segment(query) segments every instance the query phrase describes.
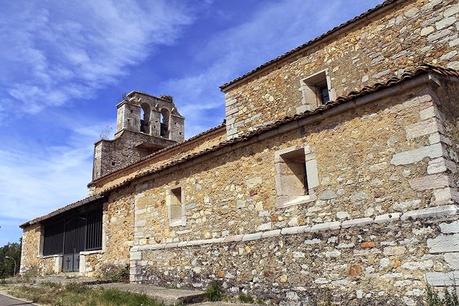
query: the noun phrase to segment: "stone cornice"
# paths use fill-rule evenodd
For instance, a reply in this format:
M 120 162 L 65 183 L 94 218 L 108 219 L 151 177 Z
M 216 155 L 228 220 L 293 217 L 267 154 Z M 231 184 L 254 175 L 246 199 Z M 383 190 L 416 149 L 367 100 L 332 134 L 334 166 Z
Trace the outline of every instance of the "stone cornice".
M 403 222 L 408 222 L 419 219 L 439 219 L 454 216 L 459 213 L 459 205 L 445 205 L 409 211 L 403 213 L 395 212 L 378 215 L 373 218 L 366 217 L 353 219 L 342 221 L 336 221 L 320 223 L 310 226 L 309 225 L 290 227 L 286 227 L 279 229 L 236 235 L 232 235 L 221 238 L 206 239 L 200 240 L 196 240 L 137 246 L 131 247 L 131 260 L 135 260 L 140 255 L 135 253 L 143 251 L 150 251 L 159 250 L 182 247 L 187 247 L 225 243 L 257 240 L 287 235 L 293 235 L 307 233 L 312 233 L 324 231 L 331 231 L 351 228 L 356 227 L 361 227 L 400 221 Z

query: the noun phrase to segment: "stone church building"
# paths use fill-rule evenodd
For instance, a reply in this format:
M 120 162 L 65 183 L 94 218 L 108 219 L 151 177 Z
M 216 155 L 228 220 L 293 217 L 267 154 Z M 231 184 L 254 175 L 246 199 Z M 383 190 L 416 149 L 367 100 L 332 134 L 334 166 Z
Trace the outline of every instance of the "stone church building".
M 88 185 L 90 196 L 23 224 L 23 244 L 21 270 L 38 269 L 43 273 L 78 272 L 82 275 L 96 275 L 104 264 L 129 265 L 131 281 L 185 288 L 206 288 L 213 279 L 220 281 L 228 294 L 246 293 L 272 302 L 315 303 L 330 293 L 337 302 L 360 304 L 384 302 L 415 305 L 425 296 L 426 285 L 445 288 L 459 283 L 459 171 L 459 3 L 455 0 L 389 0 L 363 14 L 221 86 L 225 99 L 226 116 L 222 124 L 186 140 L 184 136 L 185 119 L 170 96 L 155 96 L 135 91 L 128 94 L 117 106 L 117 130 L 112 140 L 101 140 L 95 144 L 93 179 Z

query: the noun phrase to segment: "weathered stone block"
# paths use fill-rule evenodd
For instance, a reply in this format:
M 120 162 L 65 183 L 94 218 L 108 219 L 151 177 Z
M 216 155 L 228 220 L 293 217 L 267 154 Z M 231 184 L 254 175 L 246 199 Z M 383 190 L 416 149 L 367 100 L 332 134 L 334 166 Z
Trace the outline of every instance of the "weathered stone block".
M 409 219 L 430 218 L 443 217 L 447 216 L 454 215 L 457 213 L 458 209 L 455 205 L 446 205 L 444 206 L 432 207 L 428 208 L 411 211 L 409 211 L 405 213 L 401 216 L 401 220 L 404 221 Z
M 298 232 L 298 227 L 286 227 L 281 230 L 281 234 L 284 235 L 288 235 L 297 234 Z
M 442 130 L 441 125 L 437 122 L 435 118 L 431 118 L 431 119 L 426 120 L 410 125 L 406 128 L 406 133 L 407 139 L 412 139 L 423 136 L 438 132 L 442 132 Z
M 454 15 L 458 13 L 459 13 L 459 4 L 455 4 L 445 10 L 443 13 L 444 18 L 445 17 L 449 17 Z
M 331 190 L 325 190 L 325 191 L 319 194 L 319 199 L 324 200 L 330 200 L 336 198 L 337 196 L 335 192 Z
M 432 26 L 428 26 L 422 29 L 421 30 L 420 34 L 422 35 L 420 36 L 426 36 L 434 32 L 435 30 L 436 29 Z
M 442 223 L 439 225 L 440 227 L 441 232 L 445 234 L 455 233 L 459 233 L 459 221 L 453 221 L 455 222 L 447 223 Z
M 130 255 L 130 260 L 142 260 L 142 252 L 138 251 L 136 252 L 131 252 Z
M 369 218 L 358 218 L 360 219 L 355 219 L 343 221 L 341 225 L 341 226 L 343 229 L 352 227 L 356 227 L 365 226 L 370 224 L 373 223 L 373 219 Z
M 266 231 L 271 229 L 272 227 L 272 223 L 270 222 L 266 223 L 265 223 L 258 226 L 257 229 L 259 231 Z
M 378 224 L 383 223 L 392 222 L 396 221 L 400 219 L 401 213 L 388 213 L 390 214 L 385 214 L 376 216 L 374 220 L 374 222 Z
M 323 223 L 314 225 L 311 227 L 311 231 L 320 231 L 335 230 L 339 229 L 341 227 L 341 223 L 339 222 L 325 222 L 327 223 Z
M 446 162 L 446 161 L 444 158 L 440 157 L 441 158 L 434 159 L 428 162 L 427 172 L 428 174 L 432 174 L 441 173 L 447 171 Z
M 420 191 L 432 189 L 436 189 L 450 186 L 449 177 L 446 175 L 440 174 L 436 174 L 434 175 L 429 175 L 417 178 L 411 179 L 409 183 L 412 189 Z
M 406 211 L 415 209 L 419 207 L 421 203 L 421 200 L 417 199 L 413 199 L 415 200 L 410 200 L 406 201 L 398 202 L 392 205 L 392 208 L 397 211 L 406 212 Z
M 448 188 L 437 189 L 433 191 L 434 199 L 434 203 L 438 205 L 442 205 L 449 204 L 453 203 L 454 195 L 453 197 L 453 192 L 452 188 L 446 187 Z
M 262 235 L 262 233 L 254 233 L 252 234 L 247 234 L 243 235 L 242 240 L 243 241 L 248 241 L 261 239 Z
M 459 234 L 445 235 L 442 234 L 437 237 L 433 239 L 429 239 L 427 240 L 427 244 L 430 249 L 430 253 L 440 253 L 455 252 L 459 252 Z
M 281 235 L 281 230 L 277 229 L 279 230 L 273 230 L 265 232 L 262 233 L 262 238 L 266 238 L 277 237 Z
M 308 245 L 312 245 L 321 243 L 321 240 L 317 238 L 313 238 L 315 239 L 306 239 L 304 242 L 304 244 Z
M 224 238 L 224 242 L 235 242 L 242 241 L 244 235 L 240 234 L 242 235 L 231 235 Z
M 443 149 L 440 143 L 435 144 L 411 150 L 402 152 L 395 154 L 391 160 L 391 164 L 396 165 L 406 165 L 418 162 L 428 157 L 435 158 L 443 156 Z
M 349 213 L 344 211 L 341 211 L 336 213 L 336 217 L 341 220 L 344 219 L 349 219 L 350 217 Z
M 401 268 L 409 270 L 424 270 L 431 269 L 433 266 L 433 261 L 431 260 L 427 260 L 423 261 L 413 261 L 402 264 Z
M 459 253 L 447 253 L 443 255 L 445 260 L 448 264 L 451 269 L 455 270 L 459 270 Z
M 452 25 L 456 22 L 456 18 L 452 16 L 445 18 L 440 21 L 436 23 L 435 24 L 436 28 L 439 30 L 443 29 Z
M 311 159 L 306 161 L 306 170 L 308 182 L 309 189 L 315 188 L 320 185 L 318 174 L 317 163 L 316 159 Z
M 451 272 L 446 273 L 440 272 L 427 272 L 426 275 L 426 279 L 428 284 L 432 286 L 439 287 L 443 287 L 456 286 L 459 282 L 459 271 L 453 271 Z
M 402 255 L 406 252 L 406 248 L 403 246 L 387 246 L 389 247 L 385 247 L 383 251 L 383 254 L 387 256 Z
M 365 192 L 361 191 L 357 192 L 354 192 L 351 197 L 351 201 L 354 202 L 362 201 L 367 199 L 368 197 L 368 196 Z
M 372 241 L 364 241 L 366 242 L 362 242 L 360 245 L 362 249 L 370 249 L 375 247 L 377 245 Z

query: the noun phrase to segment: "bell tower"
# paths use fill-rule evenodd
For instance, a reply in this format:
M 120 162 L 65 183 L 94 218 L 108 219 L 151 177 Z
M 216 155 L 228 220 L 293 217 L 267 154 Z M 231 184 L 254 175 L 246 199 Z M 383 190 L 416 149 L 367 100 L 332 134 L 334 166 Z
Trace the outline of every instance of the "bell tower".
M 133 163 L 139 160 L 143 157 L 164 148 L 183 141 L 184 139 L 184 118 L 178 111 L 171 96 L 154 96 L 139 92 L 133 91 L 124 97 L 124 98 L 117 106 L 117 119 L 116 132 L 113 140 L 100 140 L 95 144 L 93 170 L 93 180 Z
M 117 130 L 115 135 L 125 130 L 133 132 L 175 141 L 180 142 L 184 140 L 184 117 L 178 112 L 171 96 L 164 96 L 156 97 L 136 92 L 132 92 L 120 103 L 117 106 Z

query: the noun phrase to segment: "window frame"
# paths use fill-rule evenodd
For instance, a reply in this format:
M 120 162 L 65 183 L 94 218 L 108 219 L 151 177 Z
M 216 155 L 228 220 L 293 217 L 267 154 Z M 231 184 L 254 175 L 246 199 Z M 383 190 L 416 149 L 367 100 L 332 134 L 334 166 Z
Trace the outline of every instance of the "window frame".
M 186 225 L 186 210 L 184 200 L 185 200 L 184 191 L 182 187 L 183 186 L 177 185 L 167 190 L 166 195 L 166 203 L 167 207 L 169 224 L 171 227 L 184 226 Z M 181 216 L 178 218 L 173 218 L 172 214 L 172 210 L 173 202 L 174 198 L 179 198 L 179 201 L 180 205 L 176 205 L 181 208 Z M 175 192 L 175 191 L 179 189 L 180 189 L 180 197 L 177 196 Z
M 302 93 L 302 97 L 301 106 L 297 108 L 297 113 L 307 111 L 311 111 L 336 99 L 336 94 L 331 82 L 331 77 L 328 69 L 324 69 L 306 77 L 300 80 L 300 89 Z M 321 93 L 318 92 L 319 89 L 324 87 L 325 83 L 328 91 L 329 100 L 325 103 L 322 102 Z
M 281 208 L 308 203 L 316 200 L 315 188 L 319 186 L 319 182 L 316 158 L 309 145 L 297 145 L 299 146 L 294 146 L 283 149 L 276 152 L 274 160 L 275 164 L 276 204 L 276 208 Z M 305 165 L 304 174 L 307 181 L 307 190 L 305 190 L 305 194 L 297 195 L 292 195 L 286 194 L 286 185 L 285 178 L 286 176 L 283 170 L 286 166 L 289 167 L 288 162 L 288 156 L 297 151 L 302 151 L 304 154 Z

